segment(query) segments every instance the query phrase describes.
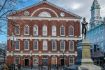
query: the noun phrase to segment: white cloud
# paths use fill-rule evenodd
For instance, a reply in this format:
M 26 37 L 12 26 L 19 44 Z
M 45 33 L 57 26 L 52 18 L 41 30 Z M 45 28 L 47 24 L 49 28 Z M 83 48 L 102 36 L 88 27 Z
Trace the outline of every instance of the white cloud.
M 70 6 L 72 10 L 76 10 L 81 8 L 82 6 L 82 4 L 81 3 L 77 3 L 75 2 L 70 5 Z

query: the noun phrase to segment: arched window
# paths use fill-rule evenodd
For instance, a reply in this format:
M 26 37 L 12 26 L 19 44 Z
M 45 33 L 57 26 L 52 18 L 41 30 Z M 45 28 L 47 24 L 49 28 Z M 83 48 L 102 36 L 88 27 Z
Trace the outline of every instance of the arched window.
M 45 24 L 42 29 L 43 33 L 42 31 L 43 35 L 43 36 L 47 36 L 47 26 Z
M 60 34 L 61 36 L 65 36 L 65 27 L 62 25 L 60 28 Z
M 40 17 L 51 17 L 51 14 L 49 12 L 45 11 L 43 12 L 42 12 L 37 16 Z
M 56 26 L 53 25 L 52 28 L 52 36 L 56 36 Z
M 52 51 L 56 51 L 57 49 L 57 44 L 55 40 L 52 40 Z
M 20 48 L 20 44 L 19 40 L 16 40 L 15 43 L 15 50 L 19 50 Z
M 69 41 L 69 49 L 70 51 L 74 51 L 74 41 Z
M 38 40 L 34 40 L 33 43 L 33 48 L 34 50 L 38 50 Z
M 38 26 L 36 25 L 34 25 L 33 30 L 33 34 L 34 36 L 38 36 Z
M 24 40 L 24 50 L 29 50 L 29 40 Z
M 61 41 L 60 42 L 60 49 L 61 51 L 65 51 L 65 41 L 63 40 Z
M 26 25 L 24 27 L 24 35 L 29 35 L 29 27 L 30 26 Z
M 48 45 L 46 40 L 43 40 L 43 50 L 46 51 L 48 50 Z
M 20 27 L 21 26 L 17 25 L 15 27 L 15 34 L 18 35 L 20 34 Z
M 73 26 L 69 26 L 69 36 L 74 36 L 74 27 Z

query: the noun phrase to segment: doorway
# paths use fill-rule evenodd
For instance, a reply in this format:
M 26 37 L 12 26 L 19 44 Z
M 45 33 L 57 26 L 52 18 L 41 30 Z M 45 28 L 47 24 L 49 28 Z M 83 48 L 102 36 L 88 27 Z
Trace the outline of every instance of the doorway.
M 64 66 L 64 59 L 62 57 L 61 62 L 61 66 Z
M 24 60 L 25 66 L 29 66 L 29 59 L 26 59 Z

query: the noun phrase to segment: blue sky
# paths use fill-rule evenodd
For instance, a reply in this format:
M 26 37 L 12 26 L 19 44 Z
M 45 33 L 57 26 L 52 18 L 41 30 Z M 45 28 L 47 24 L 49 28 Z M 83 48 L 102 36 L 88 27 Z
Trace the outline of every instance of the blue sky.
M 78 15 L 82 17 L 86 17 L 89 22 L 90 16 L 90 11 L 93 0 L 46 0 L 56 5 L 65 9 Z M 17 4 L 16 7 L 18 10 L 32 5 L 35 4 L 36 4 L 41 1 L 43 0 L 18 0 L 22 2 L 21 4 Z M 98 0 L 99 3 L 101 7 L 101 16 L 104 17 L 105 17 L 105 3 L 104 5 L 105 1 L 105 0 Z M 3 41 L 5 41 L 5 43 L 7 39 L 7 35 L 0 35 L 0 42 Z

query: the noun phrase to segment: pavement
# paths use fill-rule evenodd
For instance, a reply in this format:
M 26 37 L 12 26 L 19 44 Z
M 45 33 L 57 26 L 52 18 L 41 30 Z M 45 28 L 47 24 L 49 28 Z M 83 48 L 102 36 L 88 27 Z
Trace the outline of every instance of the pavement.
M 23 70 L 48 70 L 48 67 L 46 66 L 44 66 L 40 68 L 38 67 L 32 67 L 34 68 L 27 67 L 20 69 Z M 49 70 L 57 70 L 57 68 L 53 67 Z M 63 68 L 59 68 L 59 70 L 63 70 Z

